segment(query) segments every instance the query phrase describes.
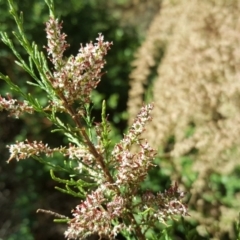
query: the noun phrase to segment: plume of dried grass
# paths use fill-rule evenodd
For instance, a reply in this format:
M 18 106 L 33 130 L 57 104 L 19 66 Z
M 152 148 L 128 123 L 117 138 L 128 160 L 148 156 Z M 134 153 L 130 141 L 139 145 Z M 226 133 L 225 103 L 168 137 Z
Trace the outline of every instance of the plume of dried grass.
M 171 166 L 174 170 L 171 174 L 172 178 L 180 180 L 187 189 L 188 177 L 183 175 L 184 171 L 182 161 L 187 157 L 192 159 L 192 167 L 191 171 L 196 173 L 197 177 L 191 187 L 192 196 L 191 201 L 192 211 L 191 216 L 200 222 L 199 231 L 204 228 L 217 239 L 225 232 L 232 234 L 231 223 L 237 216 L 240 209 L 240 195 L 235 195 L 230 204 L 232 208 L 217 198 L 218 193 L 209 179 L 215 174 L 226 178 L 235 171 L 240 162 L 240 19 L 239 15 L 240 9 L 240 0 L 165 0 L 160 11 L 154 18 L 147 33 L 145 41 L 139 49 L 133 63 L 134 69 L 131 75 L 128 108 L 131 120 L 135 116 L 141 106 L 146 94 L 145 88 L 150 85 L 155 106 L 153 113 L 153 119 L 145 135 L 150 140 L 152 145 L 160 149 L 165 157 L 165 167 Z M 174 139 L 173 143 L 169 144 L 169 139 Z M 211 200 L 207 200 L 209 195 Z

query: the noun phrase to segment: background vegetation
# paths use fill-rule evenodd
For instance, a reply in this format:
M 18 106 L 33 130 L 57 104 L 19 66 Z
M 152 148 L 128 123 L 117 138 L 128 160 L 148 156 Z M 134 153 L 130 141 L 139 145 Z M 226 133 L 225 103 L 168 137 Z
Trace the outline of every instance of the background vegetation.
M 107 71 L 94 96 L 95 107 L 94 112 L 97 119 L 100 115 L 99 111 L 102 99 L 107 99 L 107 111 L 115 129 L 113 142 L 117 140 L 127 127 L 127 120 L 131 121 L 138 111 L 143 100 L 153 99 L 155 103 L 154 120 L 146 137 L 159 149 L 159 168 L 151 173 L 147 182 L 142 188 L 152 188 L 157 191 L 167 188 L 173 180 L 177 180 L 189 194 L 191 214 L 187 221 L 179 221 L 167 234 L 173 239 L 237 239 L 234 225 L 239 209 L 239 118 L 239 40 L 240 27 L 237 14 L 240 9 L 239 0 L 203 1 L 200 6 L 198 0 L 189 5 L 186 0 L 172 1 L 164 0 L 161 8 L 160 0 L 147 1 L 143 0 L 72 0 L 68 3 L 62 0 L 55 0 L 57 14 L 64 22 L 64 30 L 68 35 L 67 39 L 71 46 L 68 50 L 68 54 L 77 52 L 80 43 L 85 43 L 96 38 L 101 31 L 106 40 L 115 42 L 107 58 Z M 56 183 L 51 180 L 47 167 L 43 168 L 38 162 L 29 160 L 18 163 L 13 162 L 7 165 L 8 153 L 6 145 L 17 140 L 31 139 L 46 140 L 51 144 L 59 145 L 65 140 L 48 134 L 51 124 L 36 115 L 15 120 L 7 117 L 7 113 L 0 112 L 0 204 L 1 213 L 0 222 L 0 239 L 15 240 L 19 239 L 36 240 L 64 239 L 63 233 L 65 226 L 61 224 L 54 224 L 51 217 L 36 213 L 37 208 L 50 209 L 65 215 L 69 215 L 77 200 L 53 190 Z M 24 14 L 25 29 L 30 40 L 34 40 L 40 46 L 46 45 L 44 25 L 48 17 L 48 10 L 43 0 L 16 0 L 16 5 Z M 0 71 L 6 74 L 23 86 L 29 77 L 14 64 L 14 57 L 4 45 L 0 42 Z M 0 0 L 0 30 L 11 32 L 16 26 L 8 14 L 7 0 Z M 10 91 L 5 83 L 0 82 L 0 95 Z M 46 101 L 45 97 L 36 92 L 42 101 Z M 29 86 L 26 91 L 37 91 Z M 229 57 L 222 62 L 222 55 Z M 129 88 L 129 74 L 132 78 Z M 201 146 L 202 139 L 208 139 Z M 222 139 L 226 139 L 222 145 Z
M 128 108 L 130 115 L 134 116 L 143 99 L 152 99 L 155 103 L 153 119 L 144 136 L 151 140 L 151 144 L 159 149 L 160 164 L 170 178 L 179 182 L 191 195 L 189 203 L 191 225 L 195 221 L 197 233 L 205 239 L 236 239 L 233 222 L 238 216 L 240 209 L 239 196 L 240 130 L 240 105 L 239 97 L 240 81 L 239 76 L 240 70 L 239 65 L 240 59 L 239 50 L 240 24 L 238 15 L 240 8 L 240 1 L 235 0 L 231 1 L 222 0 L 184 1 L 186 0 L 170 1 L 166 0 L 150 26 L 145 40 L 137 52 L 137 56 L 134 62 L 135 69 L 131 73 L 131 88 L 129 94 Z

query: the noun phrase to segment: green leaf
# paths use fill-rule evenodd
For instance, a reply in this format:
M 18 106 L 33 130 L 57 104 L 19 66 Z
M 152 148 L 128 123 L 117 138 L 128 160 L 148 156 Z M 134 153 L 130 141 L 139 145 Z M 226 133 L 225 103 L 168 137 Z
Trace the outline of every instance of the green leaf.
M 54 17 L 55 14 L 53 13 L 55 13 L 54 8 L 54 1 L 52 0 L 45 0 L 46 4 L 47 4 L 49 9 L 49 13 L 51 17 Z

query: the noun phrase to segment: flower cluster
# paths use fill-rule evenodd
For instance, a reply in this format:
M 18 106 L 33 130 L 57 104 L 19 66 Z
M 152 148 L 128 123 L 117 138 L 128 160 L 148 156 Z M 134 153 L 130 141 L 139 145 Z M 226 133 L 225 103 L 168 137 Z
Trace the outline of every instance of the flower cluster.
M 129 229 L 129 227 L 126 227 L 123 223 L 119 223 L 114 226 L 112 225 L 113 221 L 118 222 L 118 219 L 121 215 L 125 207 L 125 203 L 124 199 L 119 196 L 114 196 L 110 202 L 103 193 L 108 189 L 104 189 L 108 186 L 102 186 L 87 196 L 86 200 L 81 202 L 76 208 L 73 212 L 74 217 L 69 223 L 69 227 L 65 234 L 68 239 L 78 239 L 79 237 L 82 239 L 94 233 L 98 234 L 101 237 L 107 237 L 112 239 L 123 229 Z
M 154 220 L 155 222 L 157 220 L 162 223 L 165 223 L 168 219 L 173 217 L 177 215 L 187 216 L 188 215 L 187 208 L 182 202 L 182 200 L 184 196 L 184 192 L 180 191 L 177 183 L 176 183 L 163 193 L 157 193 L 156 195 L 154 194 L 150 191 L 146 191 L 142 196 L 142 204 L 143 204 L 142 208 L 146 210 L 150 210 L 154 212 L 151 216 Z
M 10 155 L 11 153 L 9 160 L 8 158 L 8 162 L 15 158 L 18 160 L 20 160 L 28 158 L 32 156 L 39 156 L 39 154 L 44 153 L 47 155 L 45 156 L 52 156 L 54 152 L 58 151 L 58 149 L 53 149 L 49 148 L 47 144 L 43 144 L 42 142 L 35 142 L 37 141 L 31 142 L 27 140 L 24 142 L 16 142 L 16 144 L 11 144 L 10 146 L 6 146 L 9 148 Z
M 48 157 L 53 155 L 55 153 L 61 154 L 69 159 L 78 161 L 78 167 L 74 170 L 78 170 L 81 173 L 83 169 L 87 170 L 89 175 L 95 182 L 102 183 L 104 179 L 103 172 L 101 172 L 101 168 L 95 160 L 95 157 L 91 154 L 86 146 L 80 145 L 78 146 L 71 144 L 67 147 L 49 148 L 48 144 L 44 144 L 42 141 L 38 142 L 36 141 L 30 142 L 29 140 L 25 140 L 25 142 L 17 142 L 8 146 L 10 154 L 8 161 L 9 163 L 12 159 L 21 160 L 26 159 L 32 157 L 39 157 L 41 153 Z M 98 146 L 95 146 L 98 151 L 101 152 Z
M 71 144 L 67 147 L 49 148 L 48 144 L 44 144 L 41 140 L 40 142 L 35 141 L 31 142 L 29 140 L 25 140 L 25 142 L 16 142 L 16 144 L 13 144 L 9 146 L 8 147 L 11 154 L 10 159 L 11 161 L 14 157 L 18 160 L 20 160 L 35 156 L 39 156 L 39 154 L 44 154 L 47 156 L 53 156 L 51 155 L 55 152 L 61 153 L 63 156 L 67 156 L 70 159 L 79 161 L 83 164 L 90 167 L 94 170 L 96 171 L 100 169 L 100 168 L 97 164 L 93 155 L 89 152 L 88 148 L 82 145 L 78 146 Z M 98 149 L 97 145 L 95 149 Z
M 60 24 L 58 20 L 59 19 L 50 18 L 48 22 L 46 24 L 46 29 L 48 42 L 48 46 L 47 48 L 48 54 L 52 56 L 51 59 L 52 63 L 53 63 L 56 70 L 61 68 L 63 63 L 63 54 L 68 45 L 65 39 L 66 38 L 66 34 L 65 33 L 61 33 L 62 25 L 62 21 Z
M 41 155 L 52 156 L 55 151 L 69 157 L 69 159 L 74 159 L 85 165 L 88 172 L 88 176 L 93 178 L 97 183 L 101 183 L 98 188 L 87 195 L 85 200 L 80 203 L 73 212 L 73 218 L 68 222 L 69 226 L 64 235 L 69 239 L 83 238 L 93 234 L 97 234 L 101 237 L 107 237 L 113 240 L 120 231 L 135 232 L 132 222 L 126 226 L 124 222 L 118 220 L 129 213 L 129 207 L 132 206 L 136 210 L 147 212 L 147 222 L 143 217 L 142 221 L 145 225 L 152 224 L 159 222 L 165 223 L 167 219 L 177 215 L 187 215 L 187 209 L 181 201 L 184 195 L 178 188 L 177 183 L 164 193 L 159 193 L 155 195 L 149 191 L 142 194 L 142 201 L 135 208 L 132 201 L 137 195 L 137 191 L 133 191 L 132 187 L 144 180 L 155 156 L 155 151 L 146 143 L 141 143 L 140 135 L 144 129 L 144 125 L 151 119 L 149 115 L 153 105 L 149 104 L 142 108 L 132 127 L 120 143 L 115 146 L 112 152 L 112 158 L 116 165 L 115 183 L 103 182 L 104 174 L 100 166 L 96 162 L 93 155 L 89 152 L 88 148 L 82 145 L 76 146 L 71 144 L 67 147 L 51 148 L 41 142 L 31 142 L 27 140 L 24 142 L 18 142 L 9 147 L 11 155 L 8 161 L 14 158 L 18 160 Z M 131 153 L 130 148 L 135 144 L 140 147 L 140 151 L 136 153 Z M 128 186 L 122 196 L 120 189 L 121 186 Z M 127 221 L 133 217 L 128 215 Z M 97 151 L 100 153 L 100 149 L 96 146 Z
M 55 70 L 51 76 L 49 73 L 49 80 L 54 88 L 66 99 L 69 104 L 75 102 L 76 100 L 82 103 L 90 103 L 90 95 L 92 91 L 96 87 L 99 82 L 102 75 L 102 69 L 105 63 L 104 57 L 112 44 L 109 42 L 105 42 L 103 37 L 100 33 L 97 39 L 97 43 L 94 44 L 91 42 L 85 46 L 85 47 L 81 45 L 79 52 L 76 56 L 70 56 L 67 60 L 63 59 L 63 54 L 67 46 L 68 46 L 65 39 L 66 34 L 61 34 L 61 24 L 59 24 L 58 20 L 51 18 L 46 25 L 46 30 L 48 42 L 48 46 L 47 48 L 48 54 L 52 56 L 51 60 L 54 65 Z
M 153 165 L 153 160 L 156 154 L 156 152 L 150 147 L 148 143 L 141 143 L 141 140 L 139 139 L 140 135 L 144 130 L 144 127 L 147 122 L 151 120 L 150 113 L 153 107 L 150 103 L 141 109 L 128 133 L 124 136 L 123 140 L 115 146 L 112 152 L 112 155 L 117 166 L 118 173 L 117 174 L 117 179 L 116 183 L 120 185 L 123 184 L 130 183 L 132 184 L 141 182 L 147 174 L 149 167 Z M 140 151 L 136 153 L 131 153 L 131 148 L 134 144 L 139 145 Z
M 0 96 L 0 111 L 5 110 L 6 110 L 11 113 L 9 114 L 12 116 L 16 116 L 14 117 L 19 118 L 20 114 L 28 112 L 27 113 L 33 114 L 33 107 L 29 106 L 29 105 L 26 100 L 22 102 L 15 99 L 12 99 L 8 94 L 8 99 L 4 98 Z

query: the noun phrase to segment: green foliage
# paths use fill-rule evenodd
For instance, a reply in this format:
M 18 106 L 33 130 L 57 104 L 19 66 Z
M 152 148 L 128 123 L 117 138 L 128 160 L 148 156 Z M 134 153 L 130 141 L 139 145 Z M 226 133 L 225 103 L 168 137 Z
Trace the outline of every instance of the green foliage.
M 73 0 L 66 5 L 62 0 L 55 0 L 56 14 L 64 20 L 64 24 L 68 35 L 68 40 L 72 45 L 67 53 L 76 52 L 79 47 L 79 42 L 86 42 L 94 38 L 98 32 L 103 32 L 106 38 L 114 42 L 114 46 L 108 56 L 108 64 L 111 68 L 108 73 L 103 76 L 103 82 L 93 98 L 96 99 L 94 105 L 94 115 L 100 115 L 101 102 L 104 98 L 107 99 L 107 108 L 111 110 L 108 119 L 113 119 L 115 124 L 111 126 L 112 130 L 109 135 L 111 139 L 112 143 L 119 141 L 120 137 L 119 132 L 123 132 L 126 126 L 126 117 L 121 117 L 127 115 L 121 114 L 125 110 L 128 86 L 127 78 L 130 70 L 130 63 L 139 40 L 133 30 L 120 28 L 117 19 L 113 19 L 111 14 L 107 13 L 107 9 L 103 7 L 99 7 L 99 1 L 79 1 Z M 35 210 L 50 199 L 57 196 L 58 192 L 53 192 L 50 187 L 41 187 L 43 182 L 48 182 L 50 186 L 53 184 L 46 173 L 53 167 L 57 171 L 56 174 L 65 180 L 66 175 L 60 174 L 58 166 L 65 161 L 59 155 L 41 169 L 37 162 L 28 161 L 19 163 L 17 168 L 22 170 L 13 174 L 11 168 L 5 165 L 4 159 L 7 159 L 5 145 L 13 141 L 14 136 L 16 140 L 21 141 L 34 138 L 48 142 L 50 146 L 57 146 L 66 142 L 66 138 L 62 137 L 58 131 L 51 135 L 49 131 L 53 130 L 52 123 L 39 114 L 33 115 L 21 116 L 19 120 L 15 120 L 13 127 L 10 128 L 10 119 L 6 120 L 1 113 L 0 146 L 2 155 L 1 182 L 7 182 L 10 176 L 14 182 L 14 187 L 10 186 L 10 199 L 6 208 L 11 210 L 11 206 L 17 198 L 26 193 L 16 191 L 24 186 L 21 183 L 23 177 L 25 179 L 24 184 L 26 186 L 34 184 L 38 189 L 38 200 L 34 209 L 25 213 L 27 219 L 31 218 L 35 225 L 40 229 L 45 229 L 44 224 L 45 220 L 36 222 Z M 9 49 L 0 41 L 0 72 L 6 75 L 10 76 L 14 87 L 18 86 L 23 93 L 21 98 L 35 96 L 31 100 L 37 108 L 46 105 L 47 101 L 46 96 L 42 90 L 32 85 L 25 85 L 27 81 L 33 83 L 31 77 L 14 64 L 15 58 Z M 48 10 L 43 0 L 23 1 L 14 0 L 14 5 L 19 13 L 21 10 L 24 14 L 24 31 L 26 35 L 26 39 L 30 42 L 34 39 L 39 47 L 46 45 L 44 29 L 44 23 L 48 18 Z M 12 35 L 11 31 L 17 31 L 16 25 L 10 16 L 8 10 L 7 1 L 1 0 L 0 5 L 1 12 L 0 19 L 0 31 L 8 33 L 16 51 L 21 57 L 20 64 L 26 64 L 31 68 L 32 63 L 21 46 Z M 0 232 L 6 234 L 0 236 L 9 240 L 15 231 L 14 239 L 19 239 L 22 226 L 20 223 L 22 218 L 20 215 L 14 214 L 14 209 L 13 212 L 7 214 L 12 227 L 4 229 Z M 3 95 L 7 92 L 11 92 L 11 97 L 19 97 L 16 93 L 12 92 L 7 84 L 0 81 L 0 94 Z M 64 209 L 71 209 L 74 204 L 72 199 L 68 199 L 54 206 L 62 212 L 63 203 L 67 202 Z M 118 97 L 120 104 L 113 103 L 111 95 L 118 88 Z M 1 191 L 8 192 L 8 185 L 1 185 Z M 24 169 L 32 169 L 33 174 L 28 176 Z M 45 51 L 45 48 L 38 48 L 38 52 Z M 56 228 L 54 238 L 56 240 L 58 233 Z M 25 232 L 24 238 L 28 239 L 28 233 Z M 97 94 L 102 95 L 101 99 L 96 98 Z M 6 218 L 2 212 L 2 221 Z M 0 222 L 0 225 L 4 228 L 4 222 Z M 36 233 L 29 232 L 29 237 Z M 37 73 L 35 78 L 41 77 Z M 119 48 L 124 49 L 124 51 L 119 51 Z M 37 71 L 33 66 L 35 74 Z M 28 205 L 32 203 L 30 199 Z M 26 205 L 22 210 L 26 210 Z
M 240 240 L 240 215 L 239 213 L 239 217 L 235 224 L 236 238 L 236 240 Z

